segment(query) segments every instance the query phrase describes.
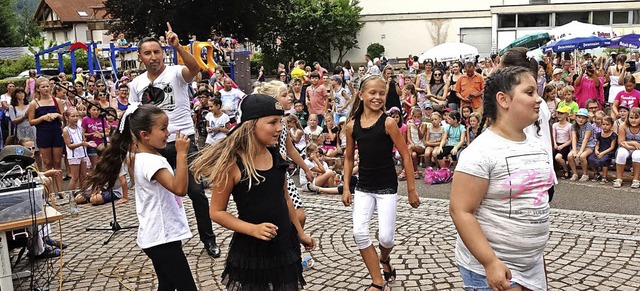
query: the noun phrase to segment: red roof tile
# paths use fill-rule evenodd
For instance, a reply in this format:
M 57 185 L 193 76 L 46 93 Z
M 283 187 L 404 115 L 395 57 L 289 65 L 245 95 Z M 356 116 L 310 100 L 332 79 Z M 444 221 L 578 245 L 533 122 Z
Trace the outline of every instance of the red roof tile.
M 104 7 L 103 0 L 41 0 L 36 11 L 35 16 L 37 20 L 43 20 L 44 15 L 42 13 L 46 6 L 50 7 L 63 22 L 86 22 L 98 19 L 104 19 L 106 14 L 106 9 L 101 9 L 97 10 L 96 15 L 93 15 L 96 7 Z M 87 15 L 86 17 L 80 16 L 79 11 L 84 11 Z

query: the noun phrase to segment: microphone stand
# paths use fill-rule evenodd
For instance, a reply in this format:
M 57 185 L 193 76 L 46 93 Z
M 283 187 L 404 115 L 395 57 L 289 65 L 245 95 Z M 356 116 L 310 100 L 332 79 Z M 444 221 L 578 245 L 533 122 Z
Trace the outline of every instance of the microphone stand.
M 86 231 L 111 231 L 110 236 L 102 243 L 106 245 L 113 237 L 118 231 L 137 228 L 137 226 L 120 226 L 117 219 L 117 214 L 115 204 L 115 195 L 113 191 L 113 187 L 110 187 L 109 190 L 111 198 L 111 204 L 112 208 L 113 220 L 110 224 L 110 228 L 86 228 Z M 117 119 L 119 118 L 117 116 L 110 113 L 103 108 L 98 104 L 94 102 L 83 96 L 78 95 L 76 92 L 68 90 L 65 86 L 62 86 L 56 82 L 56 86 L 64 89 L 67 93 L 72 92 L 75 98 L 79 98 L 87 103 L 96 107 L 100 112 L 99 116 L 102 122 L 102 135 L 105 148 L 107 144 L 106 125 L 105 123 L 106 116 L 111 116 Z

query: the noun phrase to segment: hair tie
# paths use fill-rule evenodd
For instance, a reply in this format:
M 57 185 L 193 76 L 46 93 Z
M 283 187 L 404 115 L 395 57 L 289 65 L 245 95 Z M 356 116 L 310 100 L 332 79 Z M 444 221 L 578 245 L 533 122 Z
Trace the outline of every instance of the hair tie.
M 131 102 L 128 106 L 126 110 L 123 114 L 119 125 L 119 132 L 122 133 L 123 133 L 127 117 L 133 113 L 137 110 L 140 104 L 139 102 Z

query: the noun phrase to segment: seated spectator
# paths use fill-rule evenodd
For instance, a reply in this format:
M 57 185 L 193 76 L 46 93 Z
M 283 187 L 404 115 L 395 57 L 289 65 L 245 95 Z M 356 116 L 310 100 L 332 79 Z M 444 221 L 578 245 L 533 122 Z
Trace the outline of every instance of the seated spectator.
M 571 150 L 571 129 L 572 125 L 569 122 L 568 115 L 571 109 L 566 106 L 558 108 L 556 112 L 558 121 L 552 125 L 552 129 L 551 131 L 554 143 L 555 161 L 562 166 L 562 176 L 565 180 L 569 178 L 568 159 L 568 155 Z
M 613 129 L 614 132 L 618 133 L 620 128 L 626 121 L 629 113 L 629 109 L 624 105 L 619 105 L 618 108 L 618 113 L 614 122 Z
M 433 156 L 432 154 L 436 147 L 440 145 L 443 133 L 443 127 L 441 126 L 442 116 L 439 112 L 433 112 L 430 119 L 431 121 L 431 126 L 427 127 L 425 135 L 425 148 L 424 159 L 425 165 L 431 163 Z
M 587 158 L 592 153 L 596 143 L 593 133 L 593 129 L 592 125 L 588 120 L 589 115 L 587 109 L 582 108 L 578 111 L 574 125 L 572 127 L 572 149 L 568 156 L 568 161 L 573 174 L 570 180 L 574 181 L 578 180 L 582 182 L 589 180 Z M 579 161 L 582 169 L 582 176 L 579 178 L 577 167 L 578 160 Z
M 310 114 L 307 123 L 307 127 L 305 127 L 304 132 L 306 134 L 310 137 L 310 141 L 317 144 L 318 146 L 321 142 L 320 138 L 322 135 L 322 127 L 318 126 L 318 118 L 316 114 Z
M 292 142 L 298 151 L 301 153 L 303 152 L 307 145 L 307 138 L 304 132 L 304 130 L 299 121 L 296 115 L 292 114 L 292 115 L 287 116 L 287 128 L 289 129 L 292 140 Z
M 466 129 L 464 125 L 460 123 L 461 117 L 459 112 L 454 110 L 450 112 L 446 115 L 446 124 L 444 127 L 444 131 L 440 145 L 434 150 L 433 155 L 436 155 L 438 162 L 439 168 L 447 168 L 444 158 L 450 156 L 454 166 L 457 161 L 457 156 L 458 152 L 464 144 L 464 140 Z
M 589 165 L 594 168 L 596 174 L 599 168 L 602 172 L 601 176 L 595 175 L 593 180 L 600 180 L 601 184 L 608 184 L 607 176 L 608 174 L 608 169 L 611 164 L 611 162 L 615 157 L 618 135 L 612 131 L 613 119 L 609 116 L 603 117 L 602 126 L 602 132 L 596 134 L 596 145 L 593 153 L 588 158 Z
M 630 157 L 633 164 L 633 178 L 631 188 L 635 189 L 640 187 L 640 150 L 638 150 L 640 147 L 640 108 L 636 107 L 629 112 L 628 119 L 620 127 L 618 131 L 618 148 L 616 154 L 616 178 L 613 183 L 613 188 L 620 188 L 622 185 L 622 178 L 625 167 Z
M 313 186 L 322 187 L 336 187 L 335 183 L 336 173 L 328 167 L 327 163 L 321 159 L 323 155 L 318 146 L 314 144 L 309 144 L 306 149 L 306 155 L 305 162 L 314 175 L 314 181 L 307 181 L 306 175 L 302 172 L 300 176 L 300 185 L 307 185 L 307 190 L 315 192 Z
M 426 124 L 422 124 L 422 112 L 419 107 L 416 106 L 411 109 L 411 116 L 407 123 L 408 132 L 407 137 L 407 143 L 412 160 L 414 169 L 417 169 L 420 162 L 420 156 L 424 154 L 425 148 L 424 140 L 424 136 L 426 129 Z M 420 172 L 416 170 L 414 173 L 414 179 L 420 179 Z

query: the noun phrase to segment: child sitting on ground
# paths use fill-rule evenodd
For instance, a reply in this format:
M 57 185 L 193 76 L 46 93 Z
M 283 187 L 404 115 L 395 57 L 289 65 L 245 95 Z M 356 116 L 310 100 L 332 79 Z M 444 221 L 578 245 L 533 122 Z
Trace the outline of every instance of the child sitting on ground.
M 113 195 L 111 193 L 108 188 L 101 188 L 89 189 L 76 195 L 75 200 L 77 204 L 83 204 L 90 203 L 95 206 L 111 202 L 113 199 L 117 199 L 116 203 L 123 203 L 128 201 L 128 186 L 126 177 L 128 174 L 129 166 L 133 160 L 134 156 L 130 154 L 125 161 L 125 163 L 121 166 L 118 178 L 115 183 L 112 189 Z M 98 155 L 102 155 L 102 149 L 98 151 Z
M 306 185 L 308 191 L 314 192 L 314 186 L 325 187 L 336 187 L 335 180 L 336 176 L 335 172 L 328 167 L 327 163 L 321 160 L 321 154 L 320 150 L 317 145 L 313 144 L 309 144 L 306 149 L 306 157 L 305 162 L 314 175 L 314 181 L 308 181 L 303 171 L 300 176 L 300 185 Z

